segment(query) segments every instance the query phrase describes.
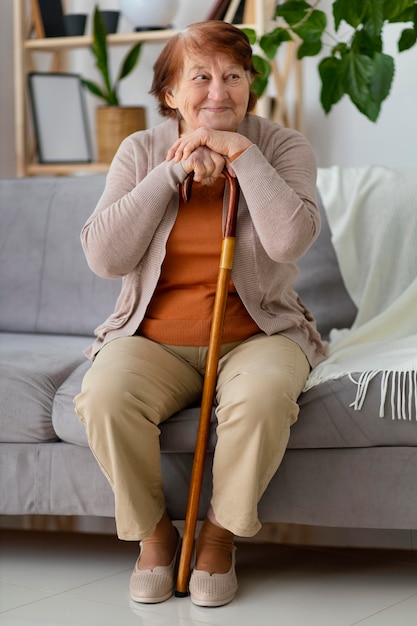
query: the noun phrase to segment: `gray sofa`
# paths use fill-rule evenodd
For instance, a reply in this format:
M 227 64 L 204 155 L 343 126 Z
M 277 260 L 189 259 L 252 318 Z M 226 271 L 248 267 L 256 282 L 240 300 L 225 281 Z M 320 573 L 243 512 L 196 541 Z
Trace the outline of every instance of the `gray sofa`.
M 113 494 L 88 447 L 83 426 L 76 420 L 72 400 L 89 365 L 82 352 L 91 341 L 93 329 L 110 313 L 121 284 L 117 281 L 99 279 L 89 270 L 81 249 L 79 235 L 82 225 L 94 207 L 104 185 L 103 175 L 66 178 L 44 178 L 0 180 L 0 515 L 38 514 L 113 517 L 114 511 Z M 261 521 L 340 527 L 402 529 L 417 529 L 417 428 L 415 422 L 400 423 L 378 417 L 379 379 L 372 380 L 364 406 L 360 413 L 349 407 L 354 391 L 350 382 L 344 379 L 324 383 L 301 395 L 299 421 L 294 425 L 286 457 L 259 504 Z M 356 311 L 343 285 L 324 214 L 321 237 L 300 262 L 299 293 L 316 317 L 320 331 L 326 337 L 332 327 L 349 327 Z M 194 407 L 177 415 L 161 427 L 162 461 L 168 509 L 174 520 L 184 519 L 199 409 Z M 201 515 L 207 507 L 210 491 L 210 462 L 208 458 L 201 502 Z M 209 455 L 215 443 L 215 423 L 213 419 Z

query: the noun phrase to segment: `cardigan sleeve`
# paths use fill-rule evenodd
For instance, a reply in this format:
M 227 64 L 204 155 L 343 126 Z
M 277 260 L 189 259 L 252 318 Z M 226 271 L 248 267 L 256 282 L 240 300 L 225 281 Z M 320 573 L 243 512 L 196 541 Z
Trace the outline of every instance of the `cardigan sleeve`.
M 90 268 L 98 275 L 109 278 L 125 276 L 137 266 L 143 257 L 174 195 L 178 194 L 178 184 L 184 180 L 186 173 L 180 163 L 163 161 L 150 170 L 148 153 L 150 146 L 144 141 L 140 142 L 131 136 L 122 143 L 113 161 L 108 174 L 104 191 L 93 213 L 84 226 L 81 235 L 82 245 Z
M 317 169 L 314 154 L 308 141 L 298 132 L 268 123 L 268 132 L 261 132 L 252 146 L 235 159 L 233 166 L 259 239 L 265 251 L 272 260 L 282 263 L 292 263 L 302 256 L 318 236 L 320 228 L 320 216 L 316 201 L 316 175 Z

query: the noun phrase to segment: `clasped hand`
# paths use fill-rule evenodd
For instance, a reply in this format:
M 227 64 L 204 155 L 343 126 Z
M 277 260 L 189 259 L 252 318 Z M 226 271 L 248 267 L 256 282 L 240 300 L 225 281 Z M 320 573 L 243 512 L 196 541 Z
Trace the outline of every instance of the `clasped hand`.
M 231 163 L 232 157 L 242 152 L 252 144 L 244 135 L 235 132 L 216 130 L 205 128 L 200 128 L 179 138 L 169 150 L 166 157 L 168 161 L 172 160 L 181 163 L 186 173 L 194 172 L 194 180 L 203 184 L 210 185 L 220 176 L 226 167 L 231 176 L 236 176 Z

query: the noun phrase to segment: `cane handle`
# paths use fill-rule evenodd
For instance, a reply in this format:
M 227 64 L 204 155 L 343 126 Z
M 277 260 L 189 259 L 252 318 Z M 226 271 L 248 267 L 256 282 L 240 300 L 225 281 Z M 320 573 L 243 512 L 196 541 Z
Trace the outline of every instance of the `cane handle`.
M 237 179 L 230 174 L 225 167 L 223 174 L 228 182 L 229 188 L 229 194 L 228 205 L 223 235 L 225 237 L 234 237 L 236 228 L 237 208 L 239 196 L 239 189 Z M 194 172 L 192 171 L 187 176 L 181 186 L 181 192 L 184 203 L 188 203 L 191 197 L 194 177 Z

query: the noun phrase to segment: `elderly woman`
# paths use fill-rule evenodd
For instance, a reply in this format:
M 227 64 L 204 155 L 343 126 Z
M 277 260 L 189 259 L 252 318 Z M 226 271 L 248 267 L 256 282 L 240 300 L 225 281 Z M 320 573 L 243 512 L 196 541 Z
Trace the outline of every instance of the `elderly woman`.
M 117 531 L 120 539 L 141 541 L 140 553 L 130 580 L 131 599 L 143 603 L 162 602 L 172 595 L 180 538 L 166 511 L 160 465 L 159 424 L 200 399 L 222 239 L 222 217 L 226 208 L 224 167 L 238 179 L 240 189 L 235 257 L 229 291 L 216 389 L 217 441 L 213 463 L 211 504 L 196 543 L 195 565 L 190 580 L 191 601 L 200 606 L 218 606 L 231 602 L 237 591 L 234 536 L 251 537 L 261 529 L 256 506 L 284 456 L 292 425 L 300 412 L 296 402 L 311 368 L 326 357 L 326 345 L 321 340 L 312 317 L 292 288 L 297 274 L 295 263 L 307 250 L 319 233 L 319 214 L 316 204 L 316 163 L 308 142 L 298 133 L 249 113 L 256 102 L 250 88 L 255 74 L 249 41 L 238 28 L 218 20 L 193 24 L 170 40 L 155 63 L 151 93 L 157 97 L 160 113 L 169 119 L 154 128 L 133 134 L 122 142 L 110 168 L 103 194 L 82 232 L 82 242 L 89 265 L 99 276 L 124 279 L 113 314 L 96 330 L 97 338 L 87 354 L 94 360 L 75 401 L 77 413 L 86 428 L 90 447 L 114 490 Z M 178 188 L 192 171 L 194 175 L 192 198 L 184 205 Z

